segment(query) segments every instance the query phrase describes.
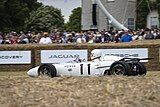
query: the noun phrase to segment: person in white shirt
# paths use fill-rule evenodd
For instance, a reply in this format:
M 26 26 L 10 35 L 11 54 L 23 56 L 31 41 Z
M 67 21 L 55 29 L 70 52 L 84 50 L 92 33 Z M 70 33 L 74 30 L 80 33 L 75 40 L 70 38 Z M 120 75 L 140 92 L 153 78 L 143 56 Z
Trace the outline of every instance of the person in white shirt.
M 51 44 L 52 42 L 51 38 L 49 37 L 47 32 L 44 32 L 43 37 L 40 39 L 39 43 L 42 44 Z

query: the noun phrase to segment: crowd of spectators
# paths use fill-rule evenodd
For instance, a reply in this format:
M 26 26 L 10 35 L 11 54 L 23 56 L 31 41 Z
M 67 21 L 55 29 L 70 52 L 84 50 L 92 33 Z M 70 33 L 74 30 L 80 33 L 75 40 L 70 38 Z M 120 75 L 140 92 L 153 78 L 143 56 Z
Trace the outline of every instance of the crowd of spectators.
M 160 39 L 160 29 L 142 29 L 138 30 L 130 30 L 108 31 L 102 30 L 104 31 L 92 31 L 70 32 L 65 32 L 67 31 L 61 32 L 50 32 L 52 33 L 44 32 L 33 32 L 29 31 L 25 33 L 21 31 L 22 32 L 15 32 L 13 31 L 8 33 L 4 33 L 0 32 L 0 44 L 23 44 L 36 43 L 43 44 L 62 43 L 106 43 L 113 42 L 117 43 L 122 42 L 129 42 L 137 40 L 142 40 L 147 39 L 145 40 L 156 39 Z

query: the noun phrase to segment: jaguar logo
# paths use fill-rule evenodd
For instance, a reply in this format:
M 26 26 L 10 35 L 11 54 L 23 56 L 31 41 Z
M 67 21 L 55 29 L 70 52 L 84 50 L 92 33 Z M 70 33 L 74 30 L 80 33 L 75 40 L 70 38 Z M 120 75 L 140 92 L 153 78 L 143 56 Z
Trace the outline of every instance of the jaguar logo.
M 76 58 L 80 56 L 77 54 L 75 55 L 52 55 L 48 57 L 50 58 Z

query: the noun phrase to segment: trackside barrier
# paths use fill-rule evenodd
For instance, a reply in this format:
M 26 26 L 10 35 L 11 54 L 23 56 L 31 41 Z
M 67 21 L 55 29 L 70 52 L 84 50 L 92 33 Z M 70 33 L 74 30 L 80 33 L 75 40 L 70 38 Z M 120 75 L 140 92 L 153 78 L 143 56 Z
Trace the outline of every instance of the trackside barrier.
M 29 64 L 0 64 L 0 71 L 26 71 L 33 67 L 34 67 L 40 64 L 41 60 L 40 55 L 41 50 L 78 50 L 88 50 L 88 60 L 90 60 L 90 52 L 94 49 L 126 49 L 130 48 L 134 49 L 144 48 L 148 49 L 148 57 L 150 58 L 154 58 L 154 59 L 147 61 L 149 62 L 144 62 L 144 63 L 146 67 L 149 71 L 160 71 L 160 60 L 159 56 L 160 50 L 160 40 L 159 43 L 151 40 L 147 41 L 137 41 L 129 43 L 113 43 L 95 44 L 56 44 L 46 45 L 34 44 L 30 44 L 18 45 L 20 44 L 14 45 L 0 45 L 0 52 L 5 51 L 31 51 L 31 63 Z

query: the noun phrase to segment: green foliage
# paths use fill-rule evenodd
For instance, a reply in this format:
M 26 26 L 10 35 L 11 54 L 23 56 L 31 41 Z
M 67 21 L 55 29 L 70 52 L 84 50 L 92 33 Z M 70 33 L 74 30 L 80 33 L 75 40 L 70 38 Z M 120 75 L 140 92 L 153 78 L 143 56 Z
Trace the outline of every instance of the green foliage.
M 11 23 L 7 14 L 6 13 L 4 4 L 3 0 L 0 0 L 0 31 L 6 29 L 8 25 L 9 26 Z
M 36 31 L 50 31 L 55 29 L 59 29 L 63 27 L 64 21 L 64 19 L 63 18 L 60 10 L 51 6 L 43 6 L 39 7 L 36 11 L 31 12 L 29 18 L 27 18 L 25 22 L 26 26 L 26 29 Z
M 0 21 L 1 19 L 0 24 L 0 31 L 5 31 L 7 32 L 13 30 L 17 31 L 24 30 L 24 23 L 25 19 L 29 16 L 29 14 L 32 10 L 36 10 L 38 7 L 42 5 L 42 4 L 37 2 L 37 0 L 0 0 Z
M 20 0 L 23 2 L 27 4 L 27 6 L 31 12 L 32 11 L 37 10 L 41 5 L 42 7 L 42 3 L 37 2 L 37 0 Z
M 142 29 L 140 28 L 145 28 L 146 27 L 147 17 L 147 16 L 149 12 L 148 5 L 146 0 L 143 0 L 139 7 L 138 7 L 136 12 L 137 12 L 136 26 L 136 27 Z M 138 3 L 142 1 L 141 0 L 137 0 L 137 4 L 140 4 Z
M 155 1 L 149 1 L 150 9 L 152 10 L 156 10 L 157 8 L 157 2 Z
M 143 0 L 139 7 L 137 9 L 137 18 L 136 27 L 139 28 L 145 28 L 146 26 L 147 20 L 147 16 L 149 12 L 149 8 L 147 3 L 148 1 L 151 10 L 158 10 L 159 18 L 159 23 L 160 21 L 160 0 L 153 1 L 149 0 Z M 141 1 L 142 0 L 137 0 L 137 4 L 139 4 Z
M 72 12 L 72 13 L 69 18 L 69 22 L 65 24 L 65 29 L 68 31 L 77 31 L 77 32 L 81 30 L 81 15 L 82 11 L 81 7 L 77 7 L 79 8 L 75 8 Z
M 10 21 L 12 22 L 10 26 L 13 28 L 15 28 L 15 30 L 22 30 L 24 23 L 25 18 L 28 16 L 29 10 L 26 4 L 21 2 L 17 0 L 8 0 L 5 4 L 5 9 L 8 14 Z
M 157 8 L 159 16 L 159 27 L 160 25 L 160 0 L 156 0 Z

